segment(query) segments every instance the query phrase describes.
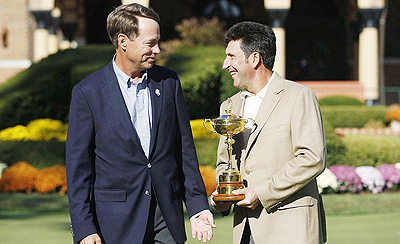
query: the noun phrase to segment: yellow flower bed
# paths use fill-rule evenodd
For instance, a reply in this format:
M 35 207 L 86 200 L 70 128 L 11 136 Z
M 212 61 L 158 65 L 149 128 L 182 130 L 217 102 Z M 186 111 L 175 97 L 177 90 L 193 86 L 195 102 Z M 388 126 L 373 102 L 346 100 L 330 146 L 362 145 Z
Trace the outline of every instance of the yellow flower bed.
M 396 104 L 397 105 L 392 105 L 388 111 L 385 116 L 386 121 L 390 122 L 391 121 L 395 120 L 400 121 L 400 106 Z
M 47 193 L 52 191 L 55 190 L 60 187 L 60 193 L 64 193 L 67 191 L 66 168 L 65 166 L 59 165 L 55 165 L 48 168 L 43 169 L 38 172 L 34 183 L 35 190 L 41 193 Z
M 211 138 L 219 138 L 219 135 L 210 131 L 205 128 L 204 129 L 203 121 L 205 120 L 201 119 L 196 119 L 198 120 L 191 120 L 190 122 L 194 139 Z M 211 129 L 212 127 L 210 123 L 207 123 L 207 126 Z
M 48 141 L 53 140 L 62 141 L 66 141 L 67 133 L 67 129 L 68 125 L 64 124 L 60 121 L 46 118 L 47 119 L 39 119 L 32 121 L 26 126 L 19 125 L 5 129 L 0 132 L 0 140 L 29 141 Z
M 28 193 L 32 192 L 34 188 L 34 184 L 35 180 L 38 170 L 34 167 L 24 161 L 21 161 L 7 168 L 3 171 L 2 176 L 0 180 L 0 191 L 9 192 L 15 192 L 24 191 Z
M 210 166 L 208 166 L 200 165 L 199 168 L 205 185 L 206 191 L 208 196 L 210 196 L 212 192 L 216 189 L 217 186 L 215 178 L 215 169 Z

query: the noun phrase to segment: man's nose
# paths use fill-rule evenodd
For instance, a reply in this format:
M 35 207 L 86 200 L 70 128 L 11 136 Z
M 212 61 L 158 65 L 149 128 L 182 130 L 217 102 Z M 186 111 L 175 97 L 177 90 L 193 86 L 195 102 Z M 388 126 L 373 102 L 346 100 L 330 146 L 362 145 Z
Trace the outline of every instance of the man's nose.
M 225 58 L 223 64 L 222 65 L 222 69 L 227 69 L 229 66 L 229 62 L 227 58 Z
M 152 49 L 153 53 L 158 54 L 162 51 L 161 50 L 159 46 L 159 44 L 157 44 L 153 47 L 153 51 Z

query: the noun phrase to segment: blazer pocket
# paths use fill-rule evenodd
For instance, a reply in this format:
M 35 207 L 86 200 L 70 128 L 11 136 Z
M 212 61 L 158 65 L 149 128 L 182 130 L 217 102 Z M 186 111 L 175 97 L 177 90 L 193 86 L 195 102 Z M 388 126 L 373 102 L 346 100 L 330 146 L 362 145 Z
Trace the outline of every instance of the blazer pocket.
M 125 202 L 127 201 L 127 197 L 126 190 L 122 189 L 95 189 L 94 192 L 94 197 L 95 201 L 106 202 Z
M 314 203 L 312 202 L 312 198 L 308 196 L 301 198 L 293 201 L 286 204 L 284 200 L 280 207 L 278 207 L 278 210 L 284 210 L 297 208 L 304 207 L 310 207 L 314 206 Z

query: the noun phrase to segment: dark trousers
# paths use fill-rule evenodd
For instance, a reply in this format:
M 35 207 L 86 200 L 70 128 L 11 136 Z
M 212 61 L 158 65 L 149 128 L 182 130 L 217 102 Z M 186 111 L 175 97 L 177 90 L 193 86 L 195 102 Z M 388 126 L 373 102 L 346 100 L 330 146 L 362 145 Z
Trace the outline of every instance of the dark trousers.
M 152 192 L 151 202 L 148 222 L 147 224 L 146 231 L 144 239 L 143 244 L 178 244 L 174 240 L 170 232 L 167 227 L 166 223 L 163 217 L 160 209 L 154 196 L 154 192 Z
M 243 232 L 242 237 L 240 244 L 255 244 L 255 243 L 252 236 L 251 231 L 248 220 L 246 220 L 246 222 L 245 227 Z

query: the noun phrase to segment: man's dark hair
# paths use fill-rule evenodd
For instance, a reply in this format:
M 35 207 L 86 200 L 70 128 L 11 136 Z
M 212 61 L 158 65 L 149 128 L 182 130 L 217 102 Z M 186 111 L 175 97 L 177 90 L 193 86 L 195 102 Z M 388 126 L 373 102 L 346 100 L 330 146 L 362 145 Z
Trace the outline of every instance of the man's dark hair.
M 145 7 L 137 3 L 128 4 L 119 6 L 115 10 L 110 13 L 107 19 L 107 31 L 111 41 L 117 50 L 118 46 L 118 36 L 120 33 L 124 34 L 128 36 L 130 40 L 134 40 L 139 34 L 138 21 L 137 17 L 143 17 L 152 19 L 159 23 L 160 19 L 157 13 L 153 9 Z
M 247 21 L 236 24 L 229 29 L 225 36 L 225 43 L 227 44 L 231 41 L 242 40 L 240 47 L 244 52 L 247 58 L 250 54 L 254 52 L 258 52 L 261 56 L 263 61 L 264 66 L 268 69 L 272 71 L 274 64 L 276 53 L 276 39 L 275 35 L 273 31 L 269 26 L 254 22 Z

